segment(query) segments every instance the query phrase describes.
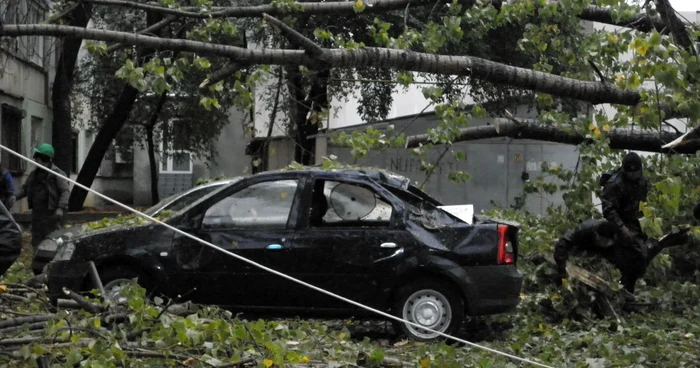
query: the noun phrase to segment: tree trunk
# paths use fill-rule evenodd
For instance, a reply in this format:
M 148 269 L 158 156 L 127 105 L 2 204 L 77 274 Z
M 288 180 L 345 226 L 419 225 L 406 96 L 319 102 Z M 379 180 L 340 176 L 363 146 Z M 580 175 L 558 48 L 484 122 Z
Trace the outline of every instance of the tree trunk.
M 158 188 L 158 164 L 155 157 L 154 132 L 153 132 L 167 97 L 167 90 L 161 94 L 150 120 L 146 127 L 147 141 L 147 145 L 149 160 L 151 188 L 151 199 L 153 205 L 160 202 Z
M 147 140 L 147 145 L 149 161 L 151 185 L 151 200 L 153 206 L 160 201 L 158 187 L 158 164 L 155 157 L 154 136 L 153 131 L 154 129 L 154 125 L 150 125 L 146 128 Z
M 516 122 L 504 119 L 497 119 L 493 125 L 474 127 L 461 129 L 459 134 L 452 142 L 472 141 L 492 138 L 505 137 L 517 139 L 526 139 L 574 145 L 578 145 L 589 140 L 583 134 L 571 131 L 567 131 L 555 126 L 548 126 L 531 122 Z M 675 149 L 667 149 L 661 148 L 664 144 L 678 138 L 681 134 L 669 132 L 654 132 L 615 128 L 604 134 L 610 139 L 610 148 L 663 153 L 695 153 L 700 147 L 700 142 L 691 142 Z M 407 136 L 405 148 L 414 148 L 424 144 L 432 143 L 428 134 Z
M 105 155 L 113 140 L 126 122 L 134 104 L 139 91 L 127 84 L 123 89 L 121 93 L 118 101 L 96 136 L 83 165 L 75 181 L 90 188 L 92 184 Z M 87 195 L 87 191 L 81 188 L 73 187 L 69 200 L 69 210 L 74 211 L 82 210 L 85 199 Z
M 51 96 L 53 116 L 52 125 L 52 144 L 57 153 L 54 162 L 60 169 L 70 175 L 74 158 L 73 154 L 72 139 L 73 132 L 72 127 L 72 109 L 70 97 L 74 78 L 74 72 L 81 44 L 83 40 L 78 37 L 67 37 L 63 39 L 61 50 L 58 58 Z M 92 4 L 86 3 L 74 8 L 67 16 L 70 26 L 85 28 L 90 20 L 92 12 Z
M 126 83 L 114 108 L 103 124 L 96 137 L 89 151 L 85 161 L 76 179 L 77 182 L 90 188 L 92 184 L 105 155 L 113 140 L 126 123 L 138 95 L 138 90 Z M 74 211 L 82 210 L 88 192 L 81 188 L 74 187 L 71 193 L 69 200 L 69 210 Z M 162 20 L 162 16 L 147 13 L 147 25 L 151 26 Z M 144 63 L 151 59 L 155 50 L 149 48 L 142 50 L 141 55 L 144 55 L 143 60 Z

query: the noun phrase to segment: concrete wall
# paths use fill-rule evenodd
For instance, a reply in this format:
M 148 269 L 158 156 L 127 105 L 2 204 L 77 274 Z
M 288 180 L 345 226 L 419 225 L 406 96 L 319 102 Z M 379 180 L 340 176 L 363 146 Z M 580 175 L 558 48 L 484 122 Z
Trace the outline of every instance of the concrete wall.
M 516 197 L 522 196 L 524 183 L 523 173 L 529 174 L 529 180 L 536 180 L 541 174 L 541 165 L 544 160 L 552 165 L 567 169 L 574 169 L 578 160 L 578 149 L 574 146 L 526 140 L 513 140 L 506 137 L 485 140 L 457 143 L 439 160 L 446 147 L 440 145 L 428 152 L 424 160 L 431 163 L 440 162 L 438 167 L 425 184 L 424 190 L 445 204 L 474 204 L 476 212 L 493 208 L 493 202 L 501 206 L 514 205 Z M 407 177 L 419 185 L 423 184 L 426 179 L 426 173 L 421 170 L 421 158 L 406 149 L 389 149 L 382 151 L 371 151 L 362 159 L 357 161 L 352 157 L 350 148 L 338 147 L 332 144 L 328 135 L 317 138 L 317 163 L 321 162 L 321 156 L 335 155 L 342 162 L 384 168 Z M 427 129 L 439 125 L 439 120 L 432 114 L 424 114 L 417 117 L 406 117 L 372 125 L 375 129 L 384 130 L 391 124 L 395 132 L 401 131 L 408 135 L 425 133 Z M 271 142 L 270 169 L 277 169 L 288 165 L 293 157 L 293 142 L 289 139 L 278 139 Z M 551 196 L 531 195 L 525 205 L 528 211 L 539 214 L 544 213 L 550 204 L 562 204 L 562 192 Z M 454 183 L 447 177 L 453 171 L 464 171 L 472 177 L 467 183 Z M 520 107 L 513 114 L 521 118 L 534 118 L 534 112 L 530 112 L 524 107 Z M 470 127 L 490 124 L 492 119 L 474 119 L 469 122 Z M 458 161 L 454 154 L 457 150 L 466 154 L 466 160 Z M 368 126 L 364 125 L 356 128 L 362 130 Z M 544 178 L 548 182 L 553 182 L 553 178 Z M 351 133 L 350 127 L 342 130 Z

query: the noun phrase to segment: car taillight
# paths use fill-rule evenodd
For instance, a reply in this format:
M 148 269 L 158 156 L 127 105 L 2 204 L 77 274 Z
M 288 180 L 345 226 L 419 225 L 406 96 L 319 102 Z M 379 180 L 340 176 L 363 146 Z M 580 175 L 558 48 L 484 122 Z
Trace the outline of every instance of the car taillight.
M 507 225 L 498 225 L 498 249 L 497 264 L 514 264 L 513 246 L 511 241 L 508 237 L 507 233 L 508 227 Z

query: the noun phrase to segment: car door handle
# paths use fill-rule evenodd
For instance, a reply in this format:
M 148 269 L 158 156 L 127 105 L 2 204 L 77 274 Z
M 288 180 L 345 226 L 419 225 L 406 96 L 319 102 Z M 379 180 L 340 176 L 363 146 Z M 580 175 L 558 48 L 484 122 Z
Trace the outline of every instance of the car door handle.
M 382 248 L 395 248 L 398 246 L 395 243 L 391 242 L 386 242 L 388 243 L 383 243 L 379 246 Z
M 271 244 L 266 247 L 267 250 L 282 250 L 284 247 L 282 245 L 276 244 Z

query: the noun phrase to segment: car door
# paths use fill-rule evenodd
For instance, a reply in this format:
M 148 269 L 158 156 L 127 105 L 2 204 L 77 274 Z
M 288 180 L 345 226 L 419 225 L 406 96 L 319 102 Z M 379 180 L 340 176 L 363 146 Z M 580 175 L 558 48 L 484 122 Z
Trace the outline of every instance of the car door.
M 273 269 L 279 269 L 286 262 L 293 235 L 293 231 L 289 224 L 293 222 L 293 210 L 297 204 L 299 184 L 298 178 L 275 178 L 267 180 L 249 181 L 240 185 L 235 185 L 231 193 L 224 191 L 211 200 L 207 205 L 197 207 L 199 212 L 192 215 L 197 219 L 195 228 L 187 232 L 230 252 Z M 173 247 L 177 260 L 177 280 L 197 288 L 190 296 L 193 301 L 206 304 L 255 307 L 276 306 L 283 300 L 285 290 L 279 284 L 280 277 L 249 263 L 202 244 L 180 234 L 175 234 Z
M 294 238 L 291 255 L 295 259 L 293 275 L 352 300 L 378 306 L 385 300 L 382 280 L 392 277 L 397 266 L 405 259 L 402 246 L 408 242 L 410 237 L 397 220 L 400 216 L 393 204 L 374 187 L 363 182 L 318 176 L 309 187 L 311 192 L 305 201 L 299 220 L 299 227 Z M 314 298 L 314 302 L 333 308 L 356 308 L 347 302 L 315 292 L 305 297 Z M 309 303 L 307 299 L 299 299 L 298 304 Z

